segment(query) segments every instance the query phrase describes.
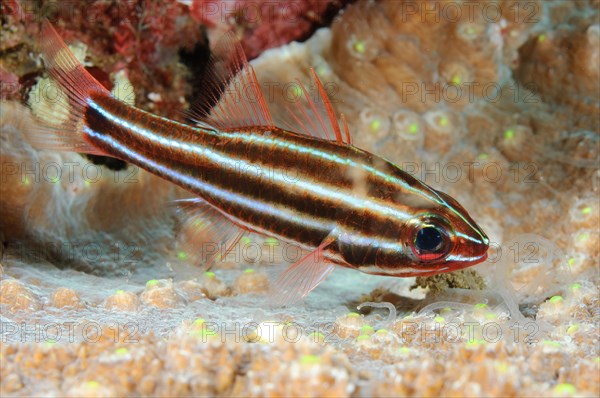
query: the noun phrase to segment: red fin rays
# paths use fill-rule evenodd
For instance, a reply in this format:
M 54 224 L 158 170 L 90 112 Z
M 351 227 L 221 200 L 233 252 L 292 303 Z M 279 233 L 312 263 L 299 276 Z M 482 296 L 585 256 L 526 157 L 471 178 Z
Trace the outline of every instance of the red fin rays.
M 273 127 L 273 121 L 259 86 L 254 70 L 248 63 L 240 43 L 232 32 L 228 32 L 220 39 L 215 48 L 207 66 L 207 70 L 202 82 L 202 93 L 192 108 L 191 114 L 192 120 L 210 125 L 222 130 L 227 130 L 242 127 L 254 126 Z
M 224 259 L 231 250 L 239 241 L 247 231 L 230 220 L 221 212 L 202 199 L 187 199 L 175 201 L 178 212 L 182 214 L 183 224 L 180 234 L 177 239 L 176 248 L 177 257 L 182 261 L 195 265 L 199 265 L 206 270 L 210 269 L 216 261 Z
M 91 76 L 68 48 L 60 36 L 48 21 L 44 19 L 39 37 L 39 42 L 47 70 L 52 78 L 58 83 L 60 87 L 52 86 L 48 84 L 38 91 L 37 98 L 30 98 L 30 105 L 36 115 L 45 124 L 37 131 L 32 131 L 27 133 L 29 141 L 35 146 L 46 149 L 67 150 L 97 154 L 104 154 L 84 140 L 81 133 L 84 110 L 91 95 L 112 95 L 98 81 Z
M 342 123 L 343 124 L 345 137 L 344 142 L 351 145 L 352 143 L 352 138 L 350 133 L 349 130 L 346 119 L 344 114 L 343 113 L 340 115 Z
M 310 71 L 313 90 L 309 90 L 298 79 L 296 83 L 298 90 L 297 100 L 286 106 L 288 114 L 274 115 L 276 124 L 283 126 L 291 131 L 309 136 L 332 140 L 342 143 L 350 144 L 350 137 L 346 126 L 345 136 L 342 132 L 334 112 L 331 101 L 323 84 L 322 84 L 315 71 L 311 67 Z
M 306 295 L 320 284 L 334 270 L 335 265 L 324 258 L 323 252 L 325 248 L 333 242 L 333 238 L 327 238 L 317 249 L 309 253 L 297 262 L 284 271 L 275 282 L 270 295 L 270 301 L 275 306 L 287 306 L 295 303 L 306 297 Z

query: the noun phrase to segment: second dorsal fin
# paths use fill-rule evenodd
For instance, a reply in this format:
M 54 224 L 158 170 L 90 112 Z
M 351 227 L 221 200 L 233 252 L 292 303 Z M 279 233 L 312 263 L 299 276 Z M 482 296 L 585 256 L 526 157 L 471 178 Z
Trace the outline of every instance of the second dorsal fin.
M 345 123 L 345 119 L 342 114 L 342 122 L 344 126 L 344 132 L 340 127 L 326 90 L 312 67 L 310 70 L 312 85 L 310 90 L 297 79 L 296 83 L 299 93 L 297 101 L 295 101 L 286 105 L 287 113 L 280 115 L 273 115 L 275 124 L 280 125 L 294 132 L 347 144 L 351 144 L 351 138 Z
M 213 51 L 202 80 L 200 96 L 191 108 L 190 117 L 193 121 L 203 124 L 207 124 L 222 130 L 228 130 L 243 127 L 254 126 L 273 127 L 273 121 L 261 91 L 253 68 L 248 63 L 241 45 L 233 32 L 227 32 L 219 41 Z

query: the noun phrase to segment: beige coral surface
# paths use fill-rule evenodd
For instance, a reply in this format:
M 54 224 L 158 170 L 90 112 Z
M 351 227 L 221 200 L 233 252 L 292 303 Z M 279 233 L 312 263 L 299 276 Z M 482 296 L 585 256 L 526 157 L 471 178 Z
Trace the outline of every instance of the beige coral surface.
M 295 78 L 307 83 L 311 66 L 325 83 L 336 111 L 345 113 L 355 145 L 381 155 L 430 184 L 454 196 L 482 226 L 492 241 L 489 260 L 475 268 L 488 287 L 481 289 L 464 274 L 429 281 L 431 288 L 410 289 L 415 280 L 372 276 L 345 269 L 337 271 L 301 304 L 287 308 L 270 308 L 267 293 L 270 281 L 294 257 L 276 242 L 260 237 L 250 237 L 206 274 L 189 265 L 174 241 L 181 226 L 166 202 L 186 196 L 182 191 L 133 166 L 118 172 L 94 165 L 77 154 L 33 150 L 22 138 L 22 133 L 37 126 L 27 107 L 4 101 L 0 110 L 2 181 L 0 188 L 2 255 L 0 270 L 0 393 L 4 396 L 492 396 L 598 396 L 600 392 L 600 304 L 598 264 L 600 260 L 600 56 L 599 1 L 496 1 L 484 2 L 363 1 L 348 6 L 330 28 L 319 29 L 309 41 L 267 51 L 253 63 L 273 112 L 282 112 L 286 97 L 296 89 Z

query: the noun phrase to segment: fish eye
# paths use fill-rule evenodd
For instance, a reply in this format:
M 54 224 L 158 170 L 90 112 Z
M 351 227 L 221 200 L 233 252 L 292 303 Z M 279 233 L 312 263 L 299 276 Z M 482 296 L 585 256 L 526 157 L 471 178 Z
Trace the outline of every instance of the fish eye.
M 422 261 L 431 261 L 440 259 L 449 253 L 451 241 L 449 236 L 445 229 L 434 224 L 425 224 L 416 229 L 413 240 L 412 249 L 415 255 Z

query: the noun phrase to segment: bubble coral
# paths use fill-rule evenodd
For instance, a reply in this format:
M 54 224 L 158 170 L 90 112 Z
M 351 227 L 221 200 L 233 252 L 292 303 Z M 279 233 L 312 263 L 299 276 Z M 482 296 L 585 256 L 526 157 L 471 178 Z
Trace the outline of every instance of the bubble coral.
M 186 281 L 181 281 L 176 284 L 178 290 L 182 295 L 187 302 L 192 302 L 207 297 L 203 290 L 203 285 L 194 280 L 184 280 Z
M 137 311 L 141 304 L 139 298 L 134 293 L 121 290 L 119 290 L 105 299 L 104 304 L 104 308 L 108 310 L 127 311 L 132 312 Z
M 297 343 L 286 345 L 277 350 L 267 349 L 258 345 L 252 345 L 250 355 L 255 359 L 249 367 L 245 378 L 241 380 L 238 391 L 250 391 L 252 396 L 259 396 L 261 391 L 265 391 L 267 395 L 293 396 L 306 395 L 308 390 L 310 396 L 342 396 L 350 393 L 356 388 L 350 380 L 353 372 L 345 355 L 337 352 L 330 347 L 323 348 L 316 344 L 301 340 Z
M 145 304 L 161 308 L 175 308 L 185 304 L 184 298 L 176 291 L 172 280 L 150 280 L 146 283 L 146 287 L 140 296 L 140 300 Z
M 424 146 L 426 150 L 444 153 L 448 152 L 460 139 L 463 132 L 461 126 L 465 124 L 457 120 L 460 116 L 454 112 L 440 109 L 436 109 L 426 112 L 423 116 L 425 127 L 425 142 Z
M 536 92 L 546 101 L 567 107 L 566 111 L 574 128 L 593 129 L 597 128 L 597 121 L 600 117 L 600 110 L 595 104 L 600 95 L 600 58 L 598 49 L 600 44 L 600 24 L 593 24 L 584 28 L 574 29 L 561 29 L 556 31 L 551 35 L 546 35 L 543 41 L 538 37 L 529 39 L 519 50 L 522 61 L 515 74 L 518 80 L 535 88 Z
M 82 309 L 86 307 L 84 303 L 78 293 L 72 289 L 66 288 L 58 288 L 52 295 L 50 299 L 50 305 L 60 308 L 64 308 L 64 307 L 76 309 Z
M 252 268 L 248 268 L 237 277 L 233 284 L 233 290 L 236 294 L 259 293 L 266 293 L 269 289 L 269 280 L 266 274 L 260 271 L 256 271 Z
M 336 334 L 342 338 L 354 337 L 355 339 L 359 335 L 363 327 L 366 323 L 362 315 L 354 312 L 351 312 L 347 314 L 337 318 L 335 322 L 335 326 L 334 330 Z
M 361 123 L 361 129 L 368 131 L 372 134 L 374 139 L 380 140 L 384 137 L 389 133 L 390 123 L 388 116 L 383 112 L 379 111 L 375 109 L 366 108 L 361 111 L 359 116 Z
M 360 334 L 356 339 L 356 343 L 355 343 L 357 351 L 366 353 L 373 358 L 378 359 L 386 352 L 395 351 L 400 345 L 400 341 L 398 337 L 395 333 L 392 333 L 385 329 L 380 329 L 375 332 L 370 334 Z
M 30 288 L 20 281 L 12 279 L 5 279 L 0 282 L 0 304 L 4 306 L 8 310 L 12 312 L 22 311 L 31 312 L 42 309 L 42 305 L 40 300 L 37 296 Z
M 210 298 L 214 299 L 218 297 L 226 296 L 231 294 L 231 289 L 222 281 L 218 278 L 214 272 L 206 271 L 198 280 L 202 285 L 206 295 Z
M 422 148 L 425 136 L 424 131 L 423 119 L 415 112 L 403 109 L 393 112 L 391 124 L 394 134 L 403 141 L 405 145 L 409 146 L 413 150 Z M 407 160 L 411 158 L 407 156 Z
M 481 35 L 477 42 L 456 40 L 455 31 L 458 22 L 470 20 L 466 9 L 459 10 L 459 21 L 452 21 L 440 15 L 440 7 L 435 7 L 430 18 L 422 19 L 428 5 L 424 3 L 388 2 L 380 5 L 367 2 L 361 2 L 347 9 L 345 19 L 332 26 L 332 62 L 335 72 L 345 81 L 361 92 L 374 98 L 383 110 L 388 110 L 391 103 L 402 103 L 406 108 L 420 112 L 427 110 L 435 102 L 440 102 L 444 91 L 449 89 L 449 85 L 456 86 L 468 82 L 486 83 L 496 81 L 498 73 L 493 62 L 498 48 L 489 35 Z M 376 91 L 381 93 L 379 102 L 372 93 Z M 449 37 L 446 41 L 435 40 L 442 36 Z M 479 97 L 481 87 L 474 90 Z M 369 57 L 365 54 L 378 54 Z M 484 46 L 481 41 L 488 41 Z M 403 60 L 400 64 L 395 59 Z M 395 91 L 389 90 L 390 85 Z M 434 101 L 424 101 L 430 98 Z

